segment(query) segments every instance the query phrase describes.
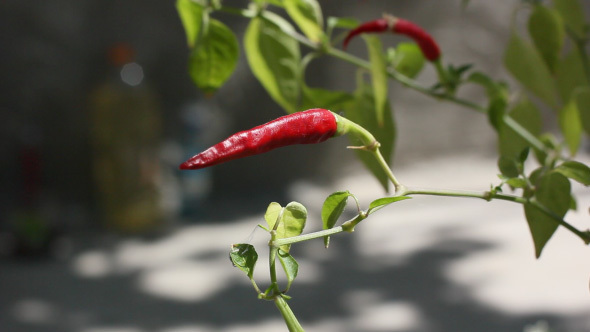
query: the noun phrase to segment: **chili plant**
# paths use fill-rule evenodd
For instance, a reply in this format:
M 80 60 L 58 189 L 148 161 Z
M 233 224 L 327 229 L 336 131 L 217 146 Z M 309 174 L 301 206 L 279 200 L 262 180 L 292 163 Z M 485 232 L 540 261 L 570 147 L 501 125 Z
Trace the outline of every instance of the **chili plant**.
M 197 87 L 208 93 L 214 93 L 231 76 L 238 59 L 239 42 L 232 31 L 215 16 L 219 13 L 232 14 L 250 21 L 242 42 L 251 71 L 270 96 L 288 115 L 260 126 L 233 135 L 180 165 L 182 169 L 197 169 L 293 144 L 317 143 L 347 133 L 359 158 L 387 192 L 393 187 L 391 193 L 370 203 L 365 209 L 350 191 L 335 192 L 325 199 L 320 217 L 324 230 L 303 234 L 308 212 L 302 204 L 293 201 L 284 207 L 274 202 L 267 207 L 264 229 L 269 233 L 270 286 L 263 291 L 252 278 L 258 255 L 254 247 L 245 243 L 231 245 L 230 257 L 233 263 L 247 274 L 259 298 L 274 301 L 290 331 L 303 330 L 287 303 L 287 293 L 298 272 L 298 263 L 289 253 L 291 245 L 304 241 L 323 238 L 326 248 L 332 235 L 351 231 L 373 213 L 392 204 L 419 195 L 481 198 L 485 200 L 504 200 L 522 205 L 538 258 L 559 226 L 566 228 L 585 245 L 590 244 L 590 231 L 577 229 L 565 219 L 567 212 L 576 208 L 576 199 L 571 190 L 571 180 L 590 186 L 590 167 L 575 159 L 583 136 L 590 133 L 590 60 L 586 51 L 589 37 L 588 24 L 579 0 L 527 1 L 515 10 L 527 11 L 526 34 L 513 21 L 511 36 L 504 55 L 504 65 L 520 85 L 515 88 L 467 64 L 448 64 L 435 38 L 416 23 L 387 14 L 370 22 L 360 23 L 354 19 L 332 17 L 324 18 L 318 0 L 253 0 L 246 9 L 229 6 L 219 0 L 177 0 L 177 8 L 184 26 L 190 51 L 189 71 Z M 388 96 L 389 80 L 441 102 L 448 102 L 481 114 L 497 132 L 499 181 L 484 192 L 469 192 L 450 189 L 418 189 L 399 181 L 390 168 L 395 136 L 394 118 Z M 358 68 L 357 87 L 352 93 L 308 86 L 303 74 L 307 64 L 319 57 L 331 57 Z M 486 91 L 487 101 L 483 104 L 458 97 L 456 92 L 467 85 L 478 85 Z M 368 51 L 368 60 L 358 57 L 341 49 L 355 36 L 362 36 Z M 542 130 L 541 107 L 551 110 L 560 130 L 560 136 Z M 384 48 L 378 32 L 404 33 L 413 40 Z M 426 64 L 434 66 L 438 74 L 436 82 L 421 82 L 415 79 Z M 337 224 L 349 198 L 356 202 L 358 213 L 353 219 Z M 278 286 L 276 267 L 278 259 L 287 277 L 285 288 Z M 308 52 L 302 56 L 302 47 Z

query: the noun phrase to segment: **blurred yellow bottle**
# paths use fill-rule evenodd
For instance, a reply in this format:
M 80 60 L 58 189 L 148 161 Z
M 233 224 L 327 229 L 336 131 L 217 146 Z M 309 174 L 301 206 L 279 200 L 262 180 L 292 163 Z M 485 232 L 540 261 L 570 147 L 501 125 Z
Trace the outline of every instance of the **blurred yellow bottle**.
M 91 108 L 91 139 L 93 147 L 93 169 L 98 202 L 107 227 L 126 232 L 140 232 L 153 229 L 161 223 L 162 215 L 161 200 L 159 186 L 160 177 L 159 146 L 161 142 L 161 119 L 157 99 L 154 94 L 143 82 L 143 68 L 133 61 L 133 51 L 127 44 L 120 44 L 110 49 L 109 60 L 116 69 L 111 77 L 93 91 L 90 98 Z

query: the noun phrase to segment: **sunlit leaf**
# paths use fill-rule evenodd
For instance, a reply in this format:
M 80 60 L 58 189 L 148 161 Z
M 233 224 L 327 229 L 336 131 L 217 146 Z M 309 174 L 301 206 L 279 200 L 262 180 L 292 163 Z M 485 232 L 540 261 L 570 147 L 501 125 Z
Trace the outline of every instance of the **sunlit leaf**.
M 289 113 L 297 112 L 297 107 L 301 93 L 300 88 L 301 76 L 299 43 L 284 30 L 293 30 L 289 23 L 277 16 L 267 12 L 264 17 L 257 17 L 252 19 L 246 31 L 244 39 L 244 46 L 250 69 L 274 100 Z
M 575 156 L 581 143 L 582 133 L 583 128 L 582 127 L 580 114 L 579 113 L 577 104 L 575 100 L 570 100 L 559 112 L 559 121 L 560 127 L 566 143 L 569 149 L 571 156 Z
M 269 204 L 269 205 L 264 216 L 265 220 L 266 221 L 269 228 L 269 230 L 273 230 L 276 223 L 282 211 L 282 207 L 279 203 L 275 202 L 273 202 Z
M 386 72 L 387 61 L 383 51 L 382 44 L 379 38 L 375 36 L 364 36 L 367 46 L 369 55 L 369 59 L 371 63 L 371 73 L 373 93 L 375 101 L 375 109 L 374 113 L 376 116 L 378 125 L 383 127 L 384 123 L 385 113 L 390 112 L 388 105 L 388 78 Z
M 343 212 L 346 206 L 348 197 L 353 196 L 349 191 L 340 191 L 333 193 L 326 198 L 322 207 L 321 216 L 323 225 L 323 229 L 329 229 L 333 227 Z M 324 244 L 327 249 L 329 245 L 330 237 L 326 236 L 324 239 Z
M 537 202 L 548 209 L 556 216 L 560 218 L 564 216 L 571 206 L 571 202 L 570 183 L 566 177 L 559 173 L 555 172 L 549 172 L 538 179 L 534 196 Z M 524 207 L 527 221 L 532 235 L 535 248 L 536 258 L 540 256 L 543 249 L 556 230 L 559 224 L 551 217 L 546 214 L 530 203 L 526 203 Z
M 257 253 L 252 245 L 244 243 L 240 244 L 233 244 L 230 251 L 230 259 L 234 265 L 244 272 L 252 280 L 254 270 L 258 257 Z
M 177 0 L 176 4 L 176 8 L 179 15 L 184 28 L 187 40 L 188 47 L 194 47 L 199 37 L 200 31 L 201 31 L 205 13 L 202 6 L 198 3 L 190 0 Z
M 290 288 L 294 280 L 297 276 L 299 266 L 297 262 L 289 253 L 279 249 L 278 252 L 278 257 L 287 278 L 287 284 L 286 288 L 283 292 L 287 292 Z
M 528 25 L 529 33 L 537 49 L 540 53 L 551 72 L 554 71 L 562 48 L 565 36 L 565 30 L 562 18 L 556 10 L 540 5 L 536 5 L 533 10 L 529 18 Z
M 324 36 L 323 27 L 323 18 L 321 8 L 319 4 L 316 0 L 284 0 L 283 3 L 288 14 L 310 40 L 317 42 L 321 40 Z
M 266 220 L 270 230 L 276 230 L 276 235 L 277 239 L 281 239 L 296 236 L 301 234 L 305 225 L 307 216 L 307 211 L 303 205 L 297 202 L 292 202 L 283 208 L 277 203 L 272 202 L 269 206 L 265 214 L 265 220 Z M 289 252 L 290 245 L 280 246 L 282 251 Z M 278 221 L 278 225 L 274 226 Z
M 234 71 L 239 57 L 239 47 L 237 39 L 231 30 L 221 22 L 211 18 L 206 33 L 199 41 L 194 48 L 190 57 L 189 68 L 190 75 L 197 86 L 203 91 L 207 93 L 215 92 L 219 88 L 227 81 Z
M 542 57 L 532 45 L 518 36 L 515 32 L 513 32 L 504 55 L 504 63 L 506 67 L 510 72 L 524 87 L 551 106 L 557 106 L 557 101 L 553 81 L 549 70 Z

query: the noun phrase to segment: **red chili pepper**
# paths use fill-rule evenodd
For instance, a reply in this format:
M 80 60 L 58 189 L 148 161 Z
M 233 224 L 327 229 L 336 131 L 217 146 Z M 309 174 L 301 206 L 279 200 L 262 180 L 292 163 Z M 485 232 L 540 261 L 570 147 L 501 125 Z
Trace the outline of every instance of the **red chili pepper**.
M 380 33 L 389 30 L 393 32 L 405 35 L 413 39 L 417 43 L 426 59 L 430 61 L 435 61 L 440 58 L 441 53 L 438 45 L 434 39 L 424 30 L 421 27 L 410 21 L 390 16 L 386 16 L 386 17 L 364 23 L 349 32 L 343 43 L 344 48 L 346 48 L 350 40 L 355 36 L 364 33 Z
M 236 159 L 263 153 L 279 147 L 297 144 L 313 144 L 322 142 L 334 136 L 338 128 L 336 115 L 330 111 L 323 109 L 311 109 L 306 111 L 295 113 L 281 117 L 262 125 L 232 135 L 223 141 L 196 155 L 180 165 L 179 169 L 200 169 Z
M 367 33 L 381 33 L 386 31 L 390 29 L 390 20 L 383 18 L 382 19 L 378 19 L 371 21 L 366 22 L 362 24 L 356 28 L 350 31 L 346 37 L 343 43 L 343 48 L 346 49 L 349 42 L 352 38 L 360 34 Z

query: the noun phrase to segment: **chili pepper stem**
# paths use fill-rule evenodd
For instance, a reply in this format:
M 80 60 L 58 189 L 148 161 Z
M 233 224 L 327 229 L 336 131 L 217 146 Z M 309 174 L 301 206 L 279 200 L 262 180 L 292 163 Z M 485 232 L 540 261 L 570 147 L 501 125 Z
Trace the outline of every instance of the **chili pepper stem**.
M 449 74 L 443 65 L 440 56 L 439 58 L 432 62 L 434 64 L 437 74 L 439 81 L 449 95 L 453 95 L 454 93 L 453 89 L 450 84 Z
M 373 154 L 384 171 L 394 186 L 395 192 L 397 192 L 403 188 L 401 184 L 394 175 L 391 169 L 383 157 L 379 148 L 380 144 L 370 132 L 361 126 L 341 116 L 335 114 L 338 123 L 338 127 L 336 135 L 351 134 L 358 138 L 363 145 L 359 146 L 347 147 L 353 149 L 361 149 L 369 152 Z

